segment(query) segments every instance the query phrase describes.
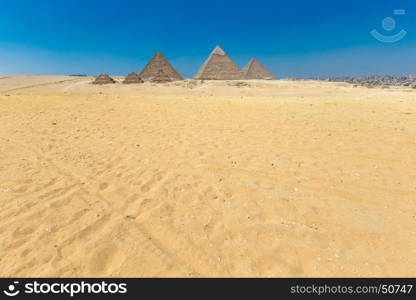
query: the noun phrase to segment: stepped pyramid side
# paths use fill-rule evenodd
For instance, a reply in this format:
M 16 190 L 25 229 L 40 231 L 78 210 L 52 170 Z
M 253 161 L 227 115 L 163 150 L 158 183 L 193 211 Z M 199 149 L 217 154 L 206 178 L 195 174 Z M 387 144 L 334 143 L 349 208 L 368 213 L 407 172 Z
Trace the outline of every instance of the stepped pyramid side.
M 156 74 L 153 78 L 152 76 L 151 82 L 157 83 L 161 83 L 173 81 L 161 68 Z
M 133 72 L 130 72 L 127 77 L 124 79 L 123 83 L 126 84 L 132 84 L 143 83 L 143 81 L 139 76 L 137 73 Z
M 107 74 L 101 74 L 91 83 L 96 84 L 112 84 L 116 82 L 116 81 Z
M 243 68 L 244 78 L 247 79 L 266 79 L 270 80 L 271 79 L 275 79 L 273 75 L 262 65 L 255 59 L 254 58 L 249 61 L 249 63 Z
M 155 77 L 158 73 L 160 69 L 164 73 L 169 77 L 171 81 L 179 80 L 183 80 L 182 76 L 175 70 L 172 66 L 163 56 L 160 52 L 156 52 L 154 56 L 152 58 L 147 64 L 144 68 L 139 75 L 139 77 L 146 81 L 151 81 L 153 77 Z
M 237 80 L 244 79 L 244 75 L 242 71 L 238 67 L 225 53 L 218 45 L 211 53 L 207 59 L 204 63 L 200 68 L 194 78 L 195 79 L 220 80 Z

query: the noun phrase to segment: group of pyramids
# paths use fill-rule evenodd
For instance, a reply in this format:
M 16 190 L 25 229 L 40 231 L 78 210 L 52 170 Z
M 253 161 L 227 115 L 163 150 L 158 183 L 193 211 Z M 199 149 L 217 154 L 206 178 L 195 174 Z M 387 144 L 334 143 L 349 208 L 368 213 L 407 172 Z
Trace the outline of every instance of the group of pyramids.
M 251 59 L 247 65 L 241 70 L 238 67 L 226 54 L 218 45 L 211 53 L 207 59 L 200 68 L 194 78 L 198 80 L 234 80 L 257 79 L 274 79 L 274 76 L 268 71 L 255 59 Z M 160 83 L 180 80 L 184 80 L 182 77 L 163 56 L 160 52 L 156 52 L 156 53 L 143 69 L 139 75 L 134 72 L 130 73 L 125 79 L 123 83 L 127 84 L 142 83 L 145 81 Z M 107 74 L 102 74 L 95 79 L 94 84 L 109 84 L 117 82 Z
M 218 45 L 211 53 L 207 59 L 204 63 L 200 68 L 194 78 L 194 79 L 205 80 L 233 80 L 256 79 L 274 79 L 274 76 L 263 66 L 255 59 L 253 57 L 246 66 L 241 70 L 238 67 L 226 54 Z

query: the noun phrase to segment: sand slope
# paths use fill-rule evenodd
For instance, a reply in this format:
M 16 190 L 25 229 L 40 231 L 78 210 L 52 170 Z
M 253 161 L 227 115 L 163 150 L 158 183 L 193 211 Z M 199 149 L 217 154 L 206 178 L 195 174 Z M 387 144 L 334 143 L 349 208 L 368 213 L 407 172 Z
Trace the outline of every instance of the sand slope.
M 279 81 L 267 82 L 188 82 L 165 84 L 91 86 L 88 78 L 12 76 L 0 80 L 0 276 L 373 276 L 416 276 L 416 238 L 416 91 L 355 88 L 342 84 Z

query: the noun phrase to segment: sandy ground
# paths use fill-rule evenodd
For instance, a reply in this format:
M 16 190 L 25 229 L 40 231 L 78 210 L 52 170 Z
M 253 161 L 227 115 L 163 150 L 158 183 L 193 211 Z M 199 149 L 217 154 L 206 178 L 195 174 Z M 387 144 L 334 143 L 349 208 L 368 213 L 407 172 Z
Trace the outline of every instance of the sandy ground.
M 344 84 L 282 81 L 262 82 L 186 82 L 163 84 L 92 86 L 89 78 L 1 75 L 0 80 L 0 276 L 120 276 L 124 277 L 209 276 L 416 276 L 416 91 L 357 88 Z

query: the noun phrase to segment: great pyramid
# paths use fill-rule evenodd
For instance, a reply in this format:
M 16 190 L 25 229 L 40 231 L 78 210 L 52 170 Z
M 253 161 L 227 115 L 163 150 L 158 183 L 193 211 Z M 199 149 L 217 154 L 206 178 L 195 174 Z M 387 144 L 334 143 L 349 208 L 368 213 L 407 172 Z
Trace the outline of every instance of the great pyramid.
M 143 81 L 139 76 L 137 73 L 133 72 L 130 72 L 127 77 L 124 79 L 123 83 L 126 84 L 132 84 L 143 83 Z
M 157 83 L 161 83 L 173 81 L 162 69 L 161 69 L 157 71 L 156 75 L 151 78 L 151 82 Z
M 254 58 L 252 58 L 247 65 L 243 68 L 244 78 L 245 79 L 269 79 L 267 80 L 275 79 L 273 75 L 265 68 Z
M 155 77 L 158 73 L 161 69 L 163 73 L 169 77 L 170 81 L 180 80 L 184 80 L 181 76 L 171 65 L 163 56 L 158 50 L 141 72 L 139 76 L 144 80 L 147 81 L 151 81 L 153 77 Z
M 225 53 L 219 46 L 216 46 L 202 66 L 200 68 L 194 78 L 194 79 L 221 80 L 237 80 L 244 79 L 244 76 L 242 72 L 238 67 Z
M 112 84 L 116 82 L 116 81 L 107 74 L 101 74 L 91 83 L 96 84 Z

